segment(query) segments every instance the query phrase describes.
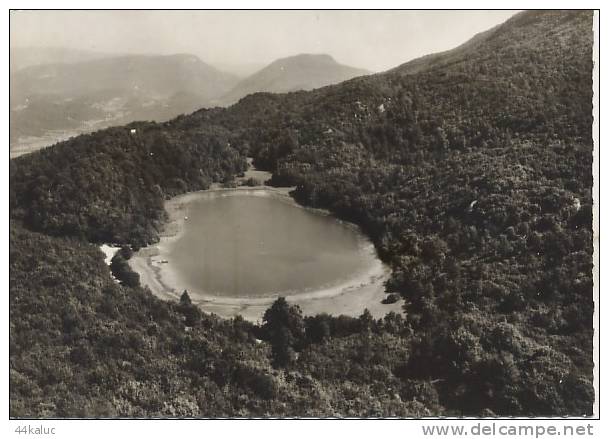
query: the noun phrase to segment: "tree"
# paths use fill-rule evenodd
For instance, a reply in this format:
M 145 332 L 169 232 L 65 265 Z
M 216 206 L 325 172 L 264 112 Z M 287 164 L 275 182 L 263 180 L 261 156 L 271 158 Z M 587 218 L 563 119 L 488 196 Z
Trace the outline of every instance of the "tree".
M 187 290 L 184 290 L 180 298 L 180 304 L 185 305 L 191 305 L 192 303 L 192 302 L 188 293 Z
M 128 263 L 123 256 L 123 251 L 118 251 L 114 256 L 111 261 L 110 267 L 111 271 L 115 278 L 119 280 L 121 284 L 130 287 L 138 287 L 140 284 L 140 279 L 139 274 L 131 270 L 131 268 Z
M 194 304 L 192 302 L 187 291 L 185 289 L 180 298 L 180 302 L 178 306 L 178 310 L 184 315 L 185 321 L 186 326 L 194 327 L 201 320 L 202 314 L 200 309 Z
M 384 330 L 392 334 L 397 334 L 401 333 L 405 328 L 406 330 L 406 326 L 403 316 L 393 311 L 391 311 L 384 316 L 383 322 Z
M 291 364 L 296 358 L 296 353 L 293 348 L 294 344 L 294 339 L 288 329 L 284 326 L 277 328 L 271 340 L 271 349 L 274 367 L 285 367 Z
M 117 279 L 121 280 L 123 275 L 128 269 L 128 264 L 120 253 L 121 252 L 117 252 L 111 260 L 110 267 L 112 273 Z
M 266 339 L 270 341 L 272 348 L 273 359 L 276 366 L 280 367 L 284 367 L 291 363 L 295 356 L 295 350 L 300 348 L 305 338 L 305 326 L 300 307 L 296 305 L 294 306 L 289 305 L 285 298 L 279 297 L 273 304 L 264 314 L 262 330 Z
M 316 343 L 320 343 L 330 337 L 331 332 L 331 328 L 330 323 L 331 318 L 327 313 L 323 313 L 313 317 L 309 317 L 305 319 L 306 325 L 306 333 L 307 337 L 311 342 Z
M 122 283 L 123 285 L 134 288 L 140 286 L 140 278 L 139 274 L 133 271 L 129 270 L 123 274 Z
M 286 301 L 284 297 L 279 297 L 270 308 L 266 310 L 263 319 L 263 331 L 270 335 L 271 335 L 279 329 L 282 328 L 287 328 L 292 335 L 299 340 L 304 336 L 304 323 L 301 308 L 297 305 L 291 305 Z
M 366 308 L 360 316 L 359 318 L 360 326 L 361 330 L 367 332 L 371 331 L 376 325 L 375 326 L 375 321 L 372 315 L 368 309 Z
M 424 240 L 421 246 L 422 252 L 422 256 L 425 260 L 434 261 L 440 261 L 444 259 L 448 250 L 448 246 L 446 242 L 439 237 L 435 236 L 436 237 L 431 237 Z
M 132 256 L 133 255 L 133 251 L 130 246 L 126 245 L 122 245 L 119 251 L 121 255 L 125 260 L 129 260 Z

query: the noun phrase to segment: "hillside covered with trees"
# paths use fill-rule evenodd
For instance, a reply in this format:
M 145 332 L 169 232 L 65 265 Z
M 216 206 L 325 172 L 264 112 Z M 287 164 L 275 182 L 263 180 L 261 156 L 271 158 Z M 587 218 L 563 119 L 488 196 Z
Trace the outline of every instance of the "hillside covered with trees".
M 591 415 L 594 400 L 592 346 L 594 304 L 592 297 L 592 13 L 588 11 L 533 11 L 521 13 L 454 50 L 416 60 L 386 72 L 307 92 L 250 95 L 228 109 L 201 110 L 165 123 L 138 123 L 81 136 L 10 162 L 11 252 L 10 256 L 11 352 L 11 416 L 276 416 Z M 358 319 L 324 315 L 303 317 L 298 309 L 279 299 L 267 312 L 261 327 L 237 319 L 223 320 L 198 311 L 185 294 L 179 303 L 162 302 L 141 286 L 114 283 L 95 243 L 115 242 L 136 248 L 155 241 L 165 216 L 162 201 L 177 194 L 208 187 L 211 182 L 228 181 L 245 169 L 245 157 L 253 155 L 256 165 L 273 173 L 272 184 L 297 186 L 292 196 L 302 204 L 323 208 L 362 227 L 393 271 L 386 289 L 405 298 L 404 312 L 376 321 L 366 312 Z

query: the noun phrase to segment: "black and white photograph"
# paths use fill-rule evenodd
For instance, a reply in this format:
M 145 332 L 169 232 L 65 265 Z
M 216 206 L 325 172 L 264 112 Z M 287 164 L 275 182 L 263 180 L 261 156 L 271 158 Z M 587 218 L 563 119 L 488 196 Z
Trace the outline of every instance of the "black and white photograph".
M 598 9 L 169 9 L 155 9 L 9 9 L 5 65 L 8 222 L 7 366 L 9 434 L 64 437 L 55 431 L 73 420 L 193 420 L 232 419 L 335 419 L 380 419 L 419 420 L 424 427 L 404 437 L 476 436 L 476 429 L 449 430 L 438 420 L 507 420 L 493 425 L 492 435 L 527 436 L 508 419 L 560 419 L 542 432 L 567 437 L 594 435 L 592 420 L 599 418 L 599 230 Z

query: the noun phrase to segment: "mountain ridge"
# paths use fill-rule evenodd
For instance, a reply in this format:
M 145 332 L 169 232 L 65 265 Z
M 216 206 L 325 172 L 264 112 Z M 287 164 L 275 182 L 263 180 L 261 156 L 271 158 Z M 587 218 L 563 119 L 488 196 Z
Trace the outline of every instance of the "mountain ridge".
M 24 88 L 20 82 L 35 79 L 39 81 L 51 80 L 51 83 L 42 83 L 28 84 L 27 91 L 33 93 L 48 93 L 48 89 L 52 89 L 54 93 L 64 93 L 71 92 L 77 94 L 90 92 L 91 87 L 95 90 L 116 88 L 125 89 L 137 82 L 151 82 L 159 88 L 161 94 L 172 94 L 184 89 L 195 91 L 206 99 L 218 92 L 210 90 L 205 90 L 200 81 L 219 81 L 218 86 L 228 87 L 238 79 L 233 76 L 220 71 L 191 54 L 174 54 L 170 55 L 122 55 L 73 63 L 52 63 L 27 67 L 19 71 L 20 75 L 13 78 L 13 88 Z M 165 83 L 157 74 L 171 78 L 171 83 Z M 145 69 L 158 70 L 162 71 L 151 76 Z M 192 77 L 184 76 L 191 71 L 197 75 Z M 193 84 L 184 84 L 183 80 L 189 80 Z M 82 78 L 82 82 L 75 80 L 75 76 Z
M 361 77 L 319 89 L 282 94 L 256 93 L 227 108 L 202 109 L 163 123 L 140 122 L 84 135 L 10 161 L 11 275 L 11 414 L 15 416 L 324 416 L 591 416 L 595 397 L 593 382 L 593 269 L 592 11 L 537 11 L 524 13 L 455 52 L 408 66 L 401 70 Z M 261 325 L 251 325 L 238 318 L 222 322 L 194 307 L 186 294 L 179 303 L 157 301 L 145 288 L 115 284 L 94 245 L 108 241 L 138 248 L 157 240 L 165 217 L 163 200 L 181 193 L 208 188 L 212 181 L 229 186 L 246 165 L 246 156 L 274 174 L 270 184 L 296 187 L 292 195 L 302 205 L 326 209 L 339 218 L 358 224 L 373 241 L 378 255 L 392 270 L 386 289 L 404 298 L 404 312 L 376 320 L 364 311 L 359 319 L 323 315 L 303 317 L 298 309 L 279 299 L 268 311 Z M 31 358 L 46 358 L 33 366 Z
M 85 131 L 138 120 L 150 120 L 163 121 L 208 105 L 212 100 L 228 91 L 238 80 L 236 76 L 220 71 L 191 54 L 175 54 L 171 55 L 127 55 L 111 56 L 72 63 L 59 62 L 25 67 L 11 74 L 10 88 L 11 106 L 11 143 L 33 136 L 45 137 L 54 132 Z
M 304 90 L 309 90 L 344 81 L 356 76 L 371 74 L 368 70 L 355 68 L 340 64 L 331 56 L 327 54 L 298 54 L 273 61 L 265 67 L 239 82 L 229 93 L 222 98 L 222 103 L 231 104 L 249 94 L 260 92 L 268 92 L 281 93 Z
M 51 63 L 72 63 L 112 56 L 112 54 L 90 50 L 85 50 L 61 47 L 22 46 L 24 47 L 11 47 L 9 51 L 9 70 L 11 74 L 25 67 Z

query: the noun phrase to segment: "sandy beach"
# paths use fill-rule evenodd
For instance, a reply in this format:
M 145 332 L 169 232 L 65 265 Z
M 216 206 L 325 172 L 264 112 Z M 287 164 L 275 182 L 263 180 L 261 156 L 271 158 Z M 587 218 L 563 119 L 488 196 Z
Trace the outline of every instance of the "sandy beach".
M 288 194 L 294 188 L 277 188 L 265 186 L 228 188 L 220 188 L 216 186 L 208 190 L 189 193 L 168 200 L 165 205 L 169 218 L 162 232 L 159 243 L 139 250 L 129 261 L 130 265 L 140 276 L 141 284 L 148 287 L 159 298 L 170 300 L 178 300 L 185 288 L 191 292 L 191 298 L 202 310 L 229 318 L 240 314 L 246 319 L 254 322 L 261 321 L 265 311 L 279 295 L 271 295 L 263 297 L 224 297 L 209 295 L 187 287 L 173 268 L 167 254 L 183 232 L 186 211 L 189 203 L 227 191 L 249 191 L 253 195 L 272 196 L 301 208 Z M 315 290 L 281 294 L 291 303 L 299 305 L 305 315 L 312 315 L 324 312 L 335 315 L 359 316 L 366 307 L 377 319 L 392 311 L 401 312 L 402 302 L 387 304 L 380 303 L 385 296 L 384 285 L 390 274 L 390 270 L 377 257 L 370 257 L 372 263 L 364 270 L 337 284 L 325 286 Z M 365 250 L 374 254 L 374 248 L 371 242 Z M 330 214 L 327 212 L 315 210 L 319 213 Z
M 104 253 L 104 260 L 107 265 L 110 265 L 112 259 L 118 250 L 120 250 L 120 247 L 107 244 L 103 244 L 100 246 L 100 250 Z

